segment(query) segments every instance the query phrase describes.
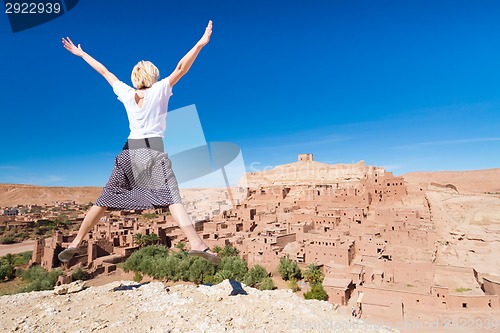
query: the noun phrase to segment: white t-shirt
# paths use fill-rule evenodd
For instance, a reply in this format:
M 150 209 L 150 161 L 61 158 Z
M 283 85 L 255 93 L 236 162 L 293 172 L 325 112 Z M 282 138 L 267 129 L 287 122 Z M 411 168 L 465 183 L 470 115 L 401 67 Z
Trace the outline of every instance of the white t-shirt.
M 149 88 L 144 91 L 144 101 L 141 109 L 137 104 L 135 100 L 135 89 L 118 80 L 113 83 L 113 90 L 125 107 L 129 122 L 130 132 L 129 139 L 137 139 L 149 137 L 164 137 L 164 132 L 166 128 L 166 117 L 169 99 L 172 94 L 172 89 L 170 85 L 169 78 L 167 77 L 155 83 Z

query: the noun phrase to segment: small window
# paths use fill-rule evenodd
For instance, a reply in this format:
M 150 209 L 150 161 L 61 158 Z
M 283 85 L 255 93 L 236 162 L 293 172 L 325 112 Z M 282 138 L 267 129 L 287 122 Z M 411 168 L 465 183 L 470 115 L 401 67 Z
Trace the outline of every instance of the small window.
M 467 303 L 462 303 L 462 308 L 467 308 Z

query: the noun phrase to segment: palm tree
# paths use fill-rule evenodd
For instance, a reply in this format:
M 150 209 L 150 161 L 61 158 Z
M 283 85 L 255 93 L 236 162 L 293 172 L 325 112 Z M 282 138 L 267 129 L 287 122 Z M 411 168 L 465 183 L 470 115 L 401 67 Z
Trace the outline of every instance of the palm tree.
M 236 248 L 230 245 L 225 245 L 224 248 L 221 249 L 218 254 L 222 257 L 228 257 L 235 256 L 239 256 L 239 250 Z
M 220 256 L 222 251 L 222 247 L 218 246 L 220 245 L 215 245 L 212 250 L 213 250 L 213 252 Z
M 134 241 L 137 246 L 142 247 L 144 246 L 144 242 L 145 242 L 143 235 L 140 233 L 135 233 L 133 237 Z
M 319 283 L 321 283 L 323 279 L 323 274 L 316 264 L 313 263 L 309 265 L 308 266 L 303 275 L 308 282 L 312 284 Z
M 179 243 L 175 245 L 175 247 L 182 251 L 186 251 L 186 244 L 183 242 L 179 242 Z
M 146 235 L 141 238 L 144 240 L 144 246 L 147 246 L 157 244 L 160 242 L 160 239 L 158 235 L 153 233 Z

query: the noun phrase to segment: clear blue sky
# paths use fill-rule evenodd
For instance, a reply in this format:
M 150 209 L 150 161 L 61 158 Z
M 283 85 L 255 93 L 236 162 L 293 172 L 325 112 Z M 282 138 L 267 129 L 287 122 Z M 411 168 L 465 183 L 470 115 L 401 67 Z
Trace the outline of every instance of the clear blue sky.
M 114 161 L 128 135 L 128 123 L 124 109 L 105 80 L 81 60 L 62 48 L 61 37 L 68 36 L 129 85 L 131 68 L 139 59 L 151 60 L 158 66 L 163 77 L 171 72 L 179 60 L 201 36 L 209 19 L 214 21 L 212 40 L 202 52 L 190 71 L 175 87 L 170 103 L 171 110 L 192 104 L 196 105 L 207 141 L 231 142 L 240 145 L 248 172 L 295 161 L 298 153 L 313 153 L 316 161 L 331 163 L 350 163 L 362 160 L 371 165 L 383 166 L 397 174 L 413 171 L 485 169 L 500 167 L 500 1 L 308 1 L 300 0 L 176 1 L 82 0 L 74 9 L 57 19 L 29 30 L 12 34 L 5 14 L 0 12 L 1 128 L 0 183 L 23 183 L 55 186 L 104 185 L 110 174 Z

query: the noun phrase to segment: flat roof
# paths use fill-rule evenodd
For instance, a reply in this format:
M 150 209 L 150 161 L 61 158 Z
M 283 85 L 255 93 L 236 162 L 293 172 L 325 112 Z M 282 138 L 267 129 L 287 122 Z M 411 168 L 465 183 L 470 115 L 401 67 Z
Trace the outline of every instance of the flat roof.
M 352 283 L 352 279 L 348 279 L 332 278 L 325 278 L 323 282 L 323 286 L 333 287 L 338 288 L 346 288 Z

